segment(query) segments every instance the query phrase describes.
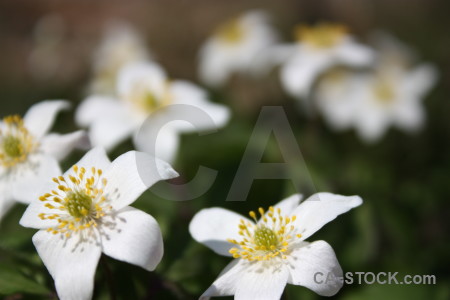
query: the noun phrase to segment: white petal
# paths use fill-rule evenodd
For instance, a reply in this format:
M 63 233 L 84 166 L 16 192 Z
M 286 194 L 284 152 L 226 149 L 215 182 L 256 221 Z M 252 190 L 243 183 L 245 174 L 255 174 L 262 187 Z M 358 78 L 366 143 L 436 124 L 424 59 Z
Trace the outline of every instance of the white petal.
M 231 255 L 228 251 L 235 246 L 235 245 L 227 241 L 227 239 L 232 239 L 239 240 L 242 238 L 239 234 L 239 224 L 241 220 L 248 222 L 253 222 L 243 216 L 223 208 L 209 208 L 199 211 L 193 218 L 189 225 L 189 232 L 196 241 L 205 245 L 220 255 L 231 256 Z
M 280 72 L 281 82 L 288 93 L 295 97 L 302 98 L 308 96 L 311 88 L 318 75 L 324 70 L 332 65 L 333 61 L 331 56 L 323 53 L 311 54 L 305 51 L 300 52 L 294 57 L 286 62 L 282 67 Z
M 200 51 L 199 62 L 199 74 L 200 80 L 209 86 L 216 87 L 223 85 L 230 75 L 233 70 L 234 63 L 233 62 L 233 53 L 222 47 L 220 45 L 215 39 L 210 39 L 203 45 Z
M 64 159 L 73 149 L 77 147 L 82 148 L 86 148 L 87 145 L 89 145 L 89 141 L 87 135 L 84 131 L 80 130 L 72 133 L 66 134 L 49 134 L 43 137 L 40 145 L 40 149 L 45 153 L 50 155 L 54 157 L 58 160 Z
M 55 188 L 55 184 L 49 177 L 46 182 L 42 184 L 41 188 L 38 190 L 38 194 L 37 198 L 33 199 L 30 204 L 26 209 L 24 213 L 19 222 L 20 225 L 25 227 L 39 229 L 45 229 L 59 225 L 56 219 L 47 219 L 43 220 L 38 216 L 42 213 L 47 214 L 53 214 L 56 212 L 52 209 L 48 208 L 44 206 L 46 202 L 39 201 L 38 197 L 53 190 Z
M 122 68 L 118 75 L 117 84 L 117 92 L 120 97 L 126 97 L 134 92 L 137 84 L 141 85 L 142 84 L 146 85 L 149 89 L 151 91 L 157 95 L 160 96 L 164 95 L 166 86 L 167 77 L 164 70 L 158 64 L 151 62 L 134 62 L 128 64 Z
M 75 235 L 68 239 L 62 239 L 60 235 L 54 235 L 46 231 L 40 230 L 33 237 L 33 241 L 38 253 L 54 280 L 59 299 L 64 300 L 88 300 L 92 298 L 95 271 L 101 254 L 101 250 L 100 246 L 93 243 L 78 243 L 78 236 Z
M 431 89 L 436 82 L 438 78 L 438 74 L 437 70 L 435 66 L 431 64 L 423 64 L 413 69 L 408 75 L 406 79 L 406 89 L 413 91 L 413 93 L 419 97 L 421 97 L 427 92 Z
M 355 128 L 360 136 L 364 141 L 368 143 L 372 143 L 378 141 L 386 131 L 391 123 L 390 114 L 386 110 L 374 107 L 373 105 L 367 104 L 363 110 L 359 110 L 355 117 Z
M 153 217 L 139 210 L 130 207 L 126 207 L 112 217 L 104 218 L 103 222 L 112 226 L 103 226 L 102 239 L 103 252 L 107 255 L 119 260 L 127 262 L 141 267 L 149 271 L 154 270 L 163 257 L 163 242 L 161 232 L 157 222 Z
M 289 277 L 289 272 L 287 267 L 282 264 L 274 264 L 270 262 L 263 262 L 244 262 L 247 266 L 244 272 L 241 272 L 235 295 L 235 300 L 246 300 L 250 299 L 267 300 L 276 300 L 280 299 Z
M 276 209 L 280 208 L 282 215 L 290 215 L 298 206 L 300 202 L 303 197 L 301 194 L 295 194 L 291 196 L 285 199 L 284 199 L 275 205 L 274 206 L 275 211 Z
M 240 259 L 233 259 L 221 272 L 218 277 L 210 287 L 201 295 L 200 300 L 206 300 L 211 297 L 218 296 L 231 296 L 235 294 L 238 283 L 240 280 L 245 269 L 244 261 Z
M 130 107 L 126 106 L 123 102 L 113 98 L 101 96 L 91 96 L 82 103 L 76 113 L 76 122 L 81 126 L 90 126 L 89 137 L 93 146 L 101 146 L 109 150 L 130 136 L 140 125 L 142 121 L 142 117 L 135 114 L 131 111 Z
M 14 204 L 15 202 L 11 196 L 7 194 L 7 187 L 2 183 L 0 183 L 0 193 L 2 193 L 2 195 L 0 198 L 0 224 L 3 217 L 11 208 Z
M 322 296 L 333 296 L 339 291 L 343 284 L 342 279 L 343 273 L 332 247 L 324 241 L 318 241 L 311 243 L 304 242 L 301 247 L 293 250 L 288 256 L 288 267 L 290 274 L 288 283 L 307 287 Z M 322 281 L 322 283 L 316 283 Z
M 152 114 L 152 117 L 146 120 L 139 130 L 139 131 L 133 138 L 136 149 L 155 156 L 170 163 L 174 162 L 178 150 L 180 141 L 179 139 L 179 135 L 174 127 L 174 124 L 168 123 L 162 127 L 158 124 L 166 124 L 166 120 L 167 114 L 164 114 L 164 111 L 159 111 Z M 179 124 L 175 125 L 179 127 Z M 160 128 L 158 132 L 157 128 Z
M 329 222 L 333 220 L 339 215 L 348 211 L 352 208 L 356 207 L 362 204 L 362 199 L 358 196 L 345 196 L 328 193 L 318 193 L 313 195 L 303 202 L 293 211 L 292 215 L 296 215 L 296 219 L 294 226 L 299 230 L 302 235 L 302 240 L 306 239 Z
M 93 146 L 101 146 L 108 150 L 112 149 L 120 143 L 128 138 L 139 128 L 140 122 L 140 118 L 135 118 L 126 111 L 126 108 L 124 108 L 123 114 L 114 118 L 106 117 L 100 118 L 93 123 L 90 128 L 89 133 L 89 137 Z
M 360 75 L 349 71 L 331 71 L 330 73 L 325 75 L 320 81 L 315 92 L 317 106 L 332 129 L 341 130 L 351 126 L 359 104 L 362 100 L 357 87 L 361 85 L 361 80 L 358 79 Z
M 61 175 L 61 170 L 55 158 L 47 155 L 36 155 L 33 160 L 27 163 L 27 167 L 24 166 L 21 171 L 11 183 L 10 190 L 11 188 L 14 199 L 20 202 L 28 204 L 38 199 L 41 195 L 39 194 L 45 184 L 54 177 Z
M 274 66 L 280 65 L 292 57 L 295 53 L 297 49 L 297 45 L 293 44 L 278 44 L 270 47 L 260 52 L 255 56 L 254 60 L 254 64 L 253 73 L 256 75 L 262 76 L 262 75 L 266 76 Z
M 96 169 L 101 169 L 104 171 L 110 167 L 111 163 L 103 147 L 95 147 L 89 151 L 75 164 L 79 167 L 83 167 L 89 170 L 93 167 L 98 168 Z M 65 172 L 71 172 L 70 169 Z
M 352 39 L 348 39 L 340 44 L 340 46 L 335 49 L 338 61 L 339 62 L 344 64 L 348 66 L 361 67 L 368 66 L 374 62 L 375 58 L 375 52 L 368 47 L 361 44 L 355 43 Z
M 158 181 L 173 178 L 179 176 L 177 172 L 173 170 L 171 166 L 167 163 L 146 153 L 134 151 L 129 151 L 113 161 L 109 169 L 104 172 L 104 176 L 108 181 L 105 191 L 106 194 L 114 195 L 111 204 L 117 210 L 129 205 L 133 202 L 147 189 Z
M 421 103 L 419 103 L 414 99 L 404 99 L 406 103 L 402 103 L 402 105 L 398 105 L 395 110 L 395 116 L 394 121 L 396 125 L 406 131 L 415 131 L 421 128 L 424 123 L 426 117 L 424 108 Z
M 75 114 L 75 118 L 76 122 L 79 126 L 86 127 L 90 125 L 101 117 L 110 115 L 114 116 L 119 115 L 124 108 L 122 103 L 117 99 L 110 97 L 97 95 L 93 95 L 85 99 L 79 106 Z
M 49 131 L 55 119 L 57 114 L 60 110 L 67 109 L 70 107 L 70 103 L 68 101 L 60 100 L 55 100 L 51 101 L 46 101 L 40 102 L 31 106 L 27 112 L 24 117 L 24 122 L 25 126 L 36 138 L 40 139 L 43 135 Z
M 209 102 L 205 91 L 192 83 L 185 81 L 174 81 L 171 85 L 170 89 L 174 100 L 174 104 L 181 104 L 190 105 L 200 110 L 206 115 L 203 119 L 201 114 L 197 119 L 194 127 L 190 125 L 188 126 L 183 126 L 179 129 L 184 132 L 193 132 L 211 129 L 213 129 L 224 126 L 228 121 L 230 117 L 230 111 L 226 106 Z M 185 118 L 181 111 L 175 109 L 169 117 L 173 120 L 184 120 Z M 186 122 L 182 122 L 181 124 L 186 124 Z

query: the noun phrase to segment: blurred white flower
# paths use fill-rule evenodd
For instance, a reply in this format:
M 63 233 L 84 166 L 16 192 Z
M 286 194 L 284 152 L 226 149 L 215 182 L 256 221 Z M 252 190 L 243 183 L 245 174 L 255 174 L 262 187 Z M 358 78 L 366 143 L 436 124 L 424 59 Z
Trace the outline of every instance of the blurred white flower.
M 15 202 L 31 203 L 35 189 L 39 187 L 44 178 L 55 175 L 60 172 L 58 161 L 66 157 L 74 147 L 86 144 L 87 136 L 82 130 L 67 134 L 48 133 L 58 112 L 69 107 L 70 102 L 59 100 L 57 101 L 44 101 L 31 106 L 23 119 L 17 115 L 5 117 L 0 123 L 0 219 Z
M 416 67 L 410 67 L 409 61 L 412 57 L 411 52 L 390 37 L 382 41 L 378 59 L 373 72 L 365 73 L 354 73 L 347 71 L 340 71 L 339 74 L 325 76 L 318 86 L 316 97 L 318 106 L 325 118 L 335 130 L 354 126 L 361 138 L 367 142 L 375 142 L 381 138 L 391 124 L 407 131 L 415 131 L 423 126 L 425 118 L 425 113 L 422 101 L 426 93 L 435 83 L 437 76 L 434 66 L 427 64 L 423 64 Z
M 95 270 L 102 252 L 116 259 L 137 265 L 149 271 L 154 270 L 162 258 L 163 252 L 163 242 L 159 226 L 153 217 L 129 206 L 146 190 L 156 182 L 178 176 L 171 166 L 147 154 L 131 151 L 120 156 L 111 163 L 102 148 L 95 148 L 90 151 L 75 165 L 61 176 L 50 178 L 41 188 L 39 195 L 29 206 L 20 221 L 21 226 L 40 229 L 33 237 L 33 242 L 39 255 L 55 281 L 59 300 L 76 299 L 80 300 L 91 299 L 93 290 Z
M 295 31 L 297 40 L 295 45 L 280 46 L 273 50 L 275 55 L 280 55 L 286 59 L 281 68 L 280 74 L 282 83 L 287 92 L 293 96 L 304 99 L 309 96 L 310 90 L 315 81 L 320 74 L 332 67 L 342 65 L 352 67 L 363 67 L 368 66 L 374 61 L 374 52 L 369 48 L 354 41 L 353 37 L 348 34 L 345 27 L 338 25 L 325 23 L 321 23 L 313 27 L 303 26 L 298 26 Z
M 87 98 L 80 106 L 76 114 L 76 120 L 79 125 L 89 127 L 89 133 L 91 141 L 95 146 L 99 145 L 109 149 L 113 148 L 117 144 L 138 131 L 142 124 L 141 132 L 146 132 L 147 127 L 153 127 L 152 119 L 158 120 L 159 124 L 164 123 L 164 119 L 171 121 L 178 119 L 183 121 L 183 116 L 176 116 L 168 107 L 175 104 L 185 104 L 198 108 L 210 116 L 213 121 L 212 128 L 205 125 L 204 130 L 217 128 L 222 126 L 228 121 L 230 113 L 227 107 L 209 102 L 206 92 L 202 89 L 191 83 L 179 80 L 169 81 L 163 69 L 155 63 L 145 62 L 127 65 L 119 74 L 117 86 L 117 98 L 94 95 Z M 192 126 L 186 125 L 186 122 L 169 123 L 161 131 L 154 150 L 152 137 L 144 134 L 135 135 L 134 143 L 137 149 L 153 154 L 167 161 L 172 161 L 177 151 L 180 132 L 192 131 Z M 143 123 L 148 116 L 150 121 Z
M 116 87 L 116 79 L 120 69 L 129 63 L 148 60 L 151 56 L 146 46 L 143 37 L 129 24 L 121 22 L 115 22 L 106 28 L 103 38 L 97 50 L 94 54 L 93 61 L 93 77 L 90 83 L 89 92 L 109 95 L 114 94 Z
M 270 25 L 266 14 L 260 11 L 251 11 L 220 26 L 214 34 L 205 43 L 202 47 L 200 54 L 199 74 L 201 79 L 205 84 L 216 87 L 222 85 L 228 80 L 232 73 L 252 73 L 256 72 L 260 69 L 255 63 L 257 62 L 256 57 L 269 46 L 274 44 L 278 40 L 278 36 Z
M 343 274 L 334 252 L 330 245 L 324 241 L 318 241 L 310 243 L 305 240 L 327 223 L 331 221 L 341 214 L 346 212 L 362 203 L 361 197 L 355 196 L 348 197 L 326 193 L 319 193 L 312 196 L 300 204 L 301 196 L 296 194 L 280 202 L 266 212 L 262 208 L 258 208 L 261 216 L 258 221 L 255 211 L 249 213 L 252 220 L 225 209 L 219 208 L 204 209 L 195 215 L 189 226 L 190 232 L 194 239 L 207 246 L 220 255 L 231 256 L 235 258 L 222 272 L 210 287 L 202 294 L 201 299 L 207 299 L 212 296 L 227 296 L 234 295 L 236 299 L 280 299 L 286 283 L 304 286 L 323 296 L 331 296 L 337 293 L 343 284 L 339 279 Z M 317 272 L 334 275 L 334 279 L 320 284 L 314 281 L 314 276 Z

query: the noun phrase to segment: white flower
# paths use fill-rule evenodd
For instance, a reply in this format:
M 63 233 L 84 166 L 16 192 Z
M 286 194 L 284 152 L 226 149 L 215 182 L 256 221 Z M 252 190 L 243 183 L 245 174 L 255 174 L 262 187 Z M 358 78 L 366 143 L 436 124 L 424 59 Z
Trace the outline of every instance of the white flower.
M 331 221 L 341 214 L 361 204 L 362 200 L 357 196 L 348 197 L 326 193 L 319 193 L 312 196 L 300 204 L 301 196 L 296 194 L 280 202 L 266 212 L 262 208 L 258 208 L 261 216 L 258 221 L 255 211 L 249 213 L 252 220 L 225 209 L 219 208 L 204 209 L 195 215 L 189 226 L 190 232 L 194 239 L 204 244 L 220 255 L 232 256 L 235 258 L 222 272 L 210 287 L 204 293 L 200 299 L 207 299 L 212 296 L 225 296 L 234 295 L 238 300 L 257 299 L 275 300 L 280 298 L 286 283 L 304 286 L 323 296 L 330 296 L 336 294 L 342 286 L 342 282 L 338 278 L 342 276 L 342 270 L 330 245 L 323 241 L 318 241 L 310 243 L 305 240 L 327 223 Z M 315 282 L 314 274 L 318 272 L 334 275 L 334 280 L 320 284 Z
M 133 62 L 144 61 L 150 58 L 150 54 L 145 45 L 145 42 L 141 35 L 129 24 L 120 22 L 116 22 L 107 27 L 102 40 L 97 50 L 94 54 L 93 61 L 93 77 L 90 83 L 89 92 L 109 95 L 114 94 L 116 85 L 116 79 L 120 69 L 129 63 Z
M 161 130 L 155 149 L 150 147 L 156 136 L 149 136 L 144 133 L 153 126 L 152 120 L 164 123 L 163 120 L 183 119 L 183 116 L 176 116 L 168 107 L 173 104 L 184 104 L 193 106 L 203 111 L 210 116 L 213 121 L 212 128 L 206 124 L 204 128 L 196 128 L 201 130 L 213 129 L 224 125 L 229 120 L 229 110 L 224 106 L 209 102 L 205 91 L 190 82 L 177 80 L 169 81 L 165 72 L 159 65 L 150 62 L 127 65 L 118 75 L 117 98 L 93 95 L 85 100 L 80 106 L 76 114 L 77 123 L 82 126 L 90 126 L 89 132 L 92 143 L 110 149 L 137 131 L 143 125 L 141 130 L 144 134 L 135 135 L 135 145 L 137 149 L 153 154 L 167 161 L 172 161 L 178 148 L 179 132 L 192 131 L 192 126 L 183 122 L 170 123 Z M 150 121 L 143 123 L 148 116 Z
M 437 75 L 435 68 L 428 64 L 423 64 L 413 68 L 408 65 L 408 58 L 410 58 L 410 52 L 396 42 L 389 42 L 385 39 L 373 72 L 359 73 L 353 73 L 346 71 L 326 77 L 319 84 L 317 90 L 317 104 L 322 113 L 333 128 L 338 129 L 354 126 L 362 139 L 367 142 L 374 142 L 380 139 L 391 124 L 396 126 L 406 131 L 414 131 L 420 128 L 424 123 L 425 113 L 422 101 L 426 92 L 434 85 Z
M 255 58 L 264 50 L 269 46 L 274 44 L 278 39 L 276 34 L 269 24 L 266 14 L 259 11 L 252 11 L 235 19 L 231 20 L 219 27 L 214 35 L 208 39 L 202 47 L 200 54 L 200 60 L 199 71 L 201 80 L 205 83 L 211 86 L 218 86 L 222 85 L 227 81 L 231 74 L 236 72 L 245 73 L 249 72 L 253 73 L 258 71 Z
M 30 203 L 34 191 L 40 184 L 43 178 L 56 175 L 60 170 L 57 161 L 64 159 L 74 147 L 84 143 L 87 138 L 83 130 L 67 134 L 48 133 L 58 112 L 69 107 L 68 101 L 57 101 L 44 101 L 34 105 L 29 109 L 23 119 L 17 115 L 5 117 L 0 123 L 0 219 L 14 203 L 15 200 L 24 203 Z
M 282 51 L 283 55 L 286 59 L 282 66 L 280 75 L 282 84 L 288 93 L 295 97 L 302 98 L 309 96 L 310 90 L 316 79 L 321 73 L 334 66 L 342 65 L 352 67 L 362 67 L 370 65 L 373 61 L 374 57 L 373 51 L 369 48 L 355 42 L 353 38 L 348 34 L 343 26 L 323 23 L 314 27 L 300 26 L 296 29 L 297 44 L 285 47 L 287 51 Z
M 58 296 L 62 300 L 83 300 L 92 298 L 95 270 L 102 252 L 116 259 L 137 265 L 150 271 L 155 269 L 163 256 L 163 243 L 159 226 L 153 217 L 128 205 L 132 203 L 146 190 L 158 181 L 179 176 L 168 164 L 144 153 L 130 151 L 120 156 L 111 163 L 102 148 L 98 147 L 88 152 L 79 162 L 61 176 L 51 179 L 42 187 L 40 197 L 35 199 L 26 210 L 20 222 L 21 226 L 40 229 L 33 237 L 33 242 L 39 255 L 55 281 Z

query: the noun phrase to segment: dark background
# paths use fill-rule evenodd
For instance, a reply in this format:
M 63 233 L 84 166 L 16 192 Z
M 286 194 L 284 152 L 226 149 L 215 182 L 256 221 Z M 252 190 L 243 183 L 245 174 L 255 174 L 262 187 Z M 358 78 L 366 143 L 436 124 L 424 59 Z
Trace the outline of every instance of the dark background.
M 0 1 L 0 115 L 24 114 L 30 105 L 45 99 L 70 99 L 75 107 L 85 96 L 85 88 L 90 76 L 92 54 L 101 36 L 103 26 L 110 20 L 126 20 L 141 31 L 157 61 L 164 66 L 172 78 L 188 79 L 198 83 L 196 72 L 198 50 L 201 44 L 217 25 L 238 14 L 254 8 L 262 8 L 272 15 L 274 25 L 286 41 L 292 41 L 292 29 L 295 24 L 331 21 L 344 23 L 360 41 L 366 41 L 370 33 L 379 29 L 387 31 L 414 49 L 419 55 L 419 60 L 436 63 L 440 75 L 438 83 L 426 97 L 427 123 L 420 133 L 411 136 L 392 128 L 381 141 L 373 145 L 363 144 L 352 130 L 336 134 L 326 126 L 320 116 L 308 117 L 299 110 L 295 102 L 282 91 L 275 72 L 266 78 L 257 80 L 235 75 L 225 89 L 210 91 L 212 100 L 230 106 L 234 114 L 230 124 L 215 134 L 200 136 L 195 134 L 183 136 L 178 158 L 173 167 L 182 174 L 182 182 L 194 177 L 200 164 L 219 171 L 218 178 L 208 192 L 197 199 L 183 202 L 164 200 L 148 191 L 133 205 L 155 216 L 160 224 L 165 242 L 165 256 L 155 272 L 149 273 L 136 267 L 103 256 L 97 269 L 94 299 L 195 299 L 208 287 L 229 261 L 192 240 L 187 228 L 192 216 L 202 208 L 214 206 L 225 207 L 244 214 L 260 206 L 267 207 L 296 191 L 288 180 L 255 180 L 246 202 L 225 201 L 262 105 L 280 105 L 284 107 L 312 179 L 314 190 L 304 191 L 306 197 L 317 190 L 348 195 L 361 195 L 364 205 L 340 217 L 313 236 L 310 241 L 324 239 L 332 245 L 344 271 L 398 272 L 402 275 L 433 274 L 437 276 L 437 285 L 346 285 L 334 298 L 343 299 L 450 299 L 450 242 L 449 238 L 450 200 L 450 117 L 450 2 L 430 0 L 250 1 L 26 1 Z M 21 228 L 17 223 L 26 207 L 18 204 L 3 220 L 0 229 L 0 297 L 7 299 L 56 299 L 52 280 L 32 246 L 31 240 L 34 230 Z M 42 41 L 36 39 L 35 26 L 40 17 L 54 13 L 62 17 L 64 28 L 43 50 L 41 71 L 30 72 L 30 56 Z M 283 298 L 288 299 L 317 299 L 317 295 L 303 287 L 287 286 Z M 59 132 L 69 132 L 75 129 L 72 112 L 61 114 L 53 130 Z M 279 162 L 283 160 L 276 139 L 271 139 L 265 151 L 264 162 Z M 111 153 L 111 159 L 133 148 L 128 140 Z M 66 169 L 84 154 L 76 152 L 62 164 Z

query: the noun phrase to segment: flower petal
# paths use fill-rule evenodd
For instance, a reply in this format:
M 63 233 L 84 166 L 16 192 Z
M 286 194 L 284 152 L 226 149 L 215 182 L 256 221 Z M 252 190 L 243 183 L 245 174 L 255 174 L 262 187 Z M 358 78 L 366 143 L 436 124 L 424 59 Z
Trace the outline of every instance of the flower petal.
M 128 98 L 126 96 L 132 95 L 136 88 L 136 84 L 145 84 L 149 90 L 155 93 L 158 97 L 162 97 L 166 91 L 166 86 L 167 76 L 164 70 L 158 64 L 148 61 L 143 62 L 133 62 L 128 64 L 122 68 L 118 75 L 117 82 L 117 92 L 120 97 Z
M 291 94 L 294 97 L 304 98 L 309 95 L 310 90 L 319 73 L 329 67 L 333 64 L 333 57 L 327 54 L 323 53 L 311 54 L 306 51 L 301 51 L 295 56 L 288 60 L 282 67 L 280 73 L 282 83 L 287 92 Z
M 149 271 L 154 270 L 163 257 L 163 242 L 161 232 L 158 224 L 153 217 L 139 210 L 130 207 L 126 207 L 112 217 L 104 218 L 104 225 L 109 224 L 114 226 L 103 226 L 102 240 L 103 252 L 107 255 L 119 260 L 127 262 L 141 267 Z
M 84 131 L 80 130 L 72 133 L 66 134 L 51 134 L 44 136 L 42 140 L 40 145 L 40 149 L 45 153 L 55 157 L 58 161 L 63 159 L 76 147 L 86 148 L 89 143 L 87 135 Z
M 130 136 L 140 125 L 142 121 L 142 117 L 135 114 L 131 111 L 131 109 L 122 102 L 114 98 L 99 96 L 93 96 L 86 99 L 80 106 L 76 114 L 76 122 L 81 126 L 90 126 L 89 137 L 93 146 L 102 146 L 109 150 Z
M 438 72 L 435 66 L 431 64 L 422 64 L 412 70 L 408 75 L 405 81 L 406 89 L 411 90 L 419 97 L 423 97 L 425 93 L 429 91 L 433 86 L 436 82 L 438 78 Z
M 270 262 L 243 262 L 245 266 L 245 271 L 241 272 L 235 295 L 236 300 L 256 299 L 261 300 L 276 300 L 280 299 L 289 277 L 289 272 L 287 267 L 282 264 L 274 264 Z
M 300 232 L 302 235 L 302 240 L 306 239 L 329 222 L 333 220 L 339 215 L 348 211 L 352 208 L 356 207 L 362 204 L 362 199 L 358 196 L 345 196 L 328 193 L 318 193 L 313 195 L 299 205 L 292 213 L 292 215 L 296 215 L 296 219 L 294 225 Z
M 173 97 L 174 104 L 181 104 L 190 105 L 201 110 L 211 118 L 205 118 L 204 121 L 201 117 L 196 121 L 195 128 L 192 125 L 184 126 L 178 129 L 184 132 L 196 132 L 204 130 L 212 129 L 224 126 L 228 121 L 230 117 L 230 111 L 226 106 L 213 103 L 208 101 L 206 92 L 197 86 L 187 81 L 178 80 L 173 82 L 170 87 L 171 93 Z M 173 112 L 178 112 L 178 114 L 172 115 L 170 116 L 172 120 L 177 120 L 175 119 L 184 120 L 185 119 L 181 111 L 175 110 Z M 186 122 L 180 122 L 180 125 L 186 125 Z
M 20 225 L 25 227 L 39 229 L 45 229 L 57 226 L 59 222 L 55 219 L 47 219 L 43 220 L 38 216 L 42 213 L 50 215 L 55 213 L 55 211 L 45 206 L 45 202 L 39 200 L 36 198 L 32 200 L 30 204 L 26 209 L 19 222 Z M 41 196 L 55 188 L 55 183 L 49 178 L 41 185 L 41 189 L 37 190 L 37 197 Z
M 112 199 L 111 205 L 117 210 L 129 205 L 137 199 L 144 191 L 157 182 L 161 180 L 165 180 L 179 176 L 177 172 L 173 170 L 169 164 L 155 157 L 142 152 L 133 151 L 129 151 L 113 161 L 109 169 L 105 171 L 104 176 L 108 181 L 105 191 L 106 194 L 115 195 L 115 198 Z
M 68 101 L 60 100 L 52 100 L 50 101 L 43 101 L 33 105 L 27 112 L 24 117 L 24 122 L 25 126 L 35 137 L 39 139 L 47 133 L 50 129 L 56 117 L 56 114 L 61 110 L 70 108 L 70 104 Z
M 60 299 L 69 300 L 88 300 L 92 298 L 95 271 L 101 254 L 101 250 L 100 246 L 94 243 L 87 243 L 81 242 L 75 235 L 68 239 L 63 239 L 61 235 L 54 235 L 46 231 L 40 230 L 33 237 L 33 242 L 39 255 L 55 282 L 57 292 Z
M 89 126 L 101 117 L 111 115 L 116 116 L 114 115 L 120 114 L 120 111 L 123 110 L 123 104 L 117 99 L 106 96 L 94 95 L 88 97 L 81 103 L 76 111 L 75 116 L 76 123 L 80 126 L 85 127 Z
M 358 67 L 368 66 L 374 62 L 375 58 L 375 52 L 368 47 L 357 43 L 350 38 L 348 38 L 340 44 L 341 45 L 334 50 L 336 54 L 338 62 L 342 63 L 349 66 Z
M 224 84 L 234 70 L 235 64 L 233 60 L 234 56 L 233 57 L 234 52 L 222 47 L 219 42 L 215 39 L 210 39 L 203 45 L 200 51 L 199 72 L 199 76 L 201 81 L 207 85 L 213 87 L 218 87 Z
M 31 161 L 24 165 L 19 177 L 18 175 L 11 183 L 10 189 L 12 190 L 12 196 L 18 201 L 27 204 L 38 199 L 43 185 L 54 177 L 61 174 L 61 170 L 55 158 L 47 155 L 37 155 Z
M 174 161 L 179 147 L 179 135 L 170 123 L 161 127 L 159 127 L 159 124 L 164 124 L 166 116 L 165 116 L 163 111 L 152 114 L 152 118 L 147 119 L 133 139 L 136 149 L 143 152 L 150 154 L 170 163 Z M 160 128 L 158 132 L 156 128 Z
M 235 294 L 238 283 L 242 276 L 242 272 L 246 270 L 243 267 L 243 260 L 239 259 L 233 259 L 221 272 L 218 277 L 213 283 L 201 296 L 198 300 L 206 300 L 211 297 L 218 296 L 230 296 Z
M 0 184 L 0 192 L 2 195 L 0 199 L 0 224 L 3 217 L 10 209 L 14 204 L 15 202 L 11 196 L 7 194 L 7 188 L 8 188 L 5 184 L 1 183 Z
M 282 215 L 288 215 L 292 213 L 298 206 L 300 202 L 303 197 L 301 194 L 295 194 L 291 196 L 285 199 L 284 199 L 275 205 L 274 204 L 274 209 L 276 209 L 280 208 Z
M 75 164 L 79 167 L 83 167 L 89 170 L 93 167 L 98 168 L 96 169 L 101 169 L 104 171 L 110 167 L 111 163 L 103 147 L 98 146 L 94 148 L 93 148 L 89 151 Z M 72 171 L 70 170 L 71 169 L 67 170 L 65 174 Z
M 322 296 L 333 296 L 339 291 L 343 284 L 342 279 L 343 273 L 332 247 L 324 241 L 315 241 L 317 242 L 309 243 L 303 242 L 301 247 L 295 249 L 288 255 L 289 269 L 290 274 L 288 283 L 307 287 Z M 322 283 L 317 283 L 322 281 Z
M 226 239 L 232 239 L 239 240 L 242 238 L 239 234 L 239 224 L 241 220 L 248 222 L 253 222 L 243 216 L 223 208 L 209 208 L 199 211 L 193 218 L 189 225 L 189 231 L 193 238 L 211 249 L 215 252 L 221 255 L 230 256 L 229 250 L 235 246 Z

